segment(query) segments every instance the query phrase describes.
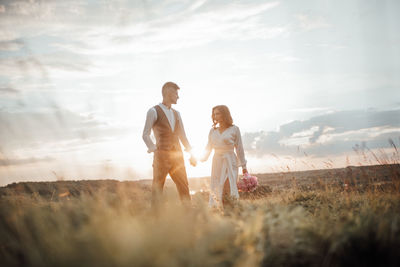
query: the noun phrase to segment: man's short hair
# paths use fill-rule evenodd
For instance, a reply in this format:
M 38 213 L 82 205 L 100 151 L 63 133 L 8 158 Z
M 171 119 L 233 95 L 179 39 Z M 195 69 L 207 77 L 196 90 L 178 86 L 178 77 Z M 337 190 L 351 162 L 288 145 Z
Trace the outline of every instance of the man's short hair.
M 164 96 L 168 88 L 169 90 L 169 88 L 178 89 L 176 90 L 180 89 L 178 85 L 176 83 L 172 82 L 167 82 L 163 85 L 162 90 L 162 96 Z

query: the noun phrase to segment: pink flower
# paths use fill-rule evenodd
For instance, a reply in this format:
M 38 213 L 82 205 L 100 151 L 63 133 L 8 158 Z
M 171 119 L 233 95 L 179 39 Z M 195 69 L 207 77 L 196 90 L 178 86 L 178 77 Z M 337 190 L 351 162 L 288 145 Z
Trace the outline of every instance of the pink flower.
M 248 173 L 245 173 L 241 179 L 240 177 L 240 179 L 237 185 L 238 185 L 238 190 L 241 192 L 252 192 L 257 189 L 258 184 L 257 177 L 255 176 L 253 176 Z

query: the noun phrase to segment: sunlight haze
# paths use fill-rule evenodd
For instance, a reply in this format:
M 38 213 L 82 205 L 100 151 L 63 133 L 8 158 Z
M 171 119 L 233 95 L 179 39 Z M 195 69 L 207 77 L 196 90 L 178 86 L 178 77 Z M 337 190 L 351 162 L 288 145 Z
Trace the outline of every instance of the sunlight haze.
M 390 155 L 392 147 L 389 140 L 400 146 L 400 11 L 400 1 L 310 1 L 21 1 L 2 0 L 0 7 L 0 185 L 21 181 L 69 179 L 113 179 L 126 180 L 151 179 L 153 154 L 148 154 L 142 136 L 147 110 L 162 101 L 161 88 L 166 81 L 173 81 L 180 86 L 178 103 L 174 106 L 181 114 L 187 136 L 197 155 L 201 155 L 212 125 L 211 110 L 213 106 L 223 104 L 229 107 L 235 124 L 240 127 L 249 170 L 253 173 L 340 167 L 358 164 L 361 156 L 354 151 L 374 151 Z M 210 176 L 211 159 L 194 167 L 185 161 L 189 177 Z

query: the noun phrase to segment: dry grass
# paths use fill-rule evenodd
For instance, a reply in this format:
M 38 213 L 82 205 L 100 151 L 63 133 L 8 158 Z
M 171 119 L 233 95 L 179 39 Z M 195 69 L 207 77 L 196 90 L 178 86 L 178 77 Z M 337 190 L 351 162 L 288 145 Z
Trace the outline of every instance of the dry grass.
M 0 258 L 3 266 L 203 266 L 368 266 L 398 266 L 400 258 L 400 205 L 399 192 L 369 191 L 345 191 L 339 188 L 332 188 L 328 191 L 322 190 L 296 191 L 292 190 L 272 192 L 253 200 L 244 199 L 234 206 L 221 212 L 211 211 L 207 208 L 206 194 L 196 194 L 193 198 L 193 207 L 189 209 L 182 207 L 176 198 L 170 198 L 161 213 L 156 216 L 152 214 L 147 203 L 137 198 L 133 200 L 126 195 L 105 193 L 79 196 L 68 200 L 50 201 L 37 197 L 3 197 L 1 201 Z
M 399 163 L 393 165 L 373 166 L 367 169 L 346 169 L 342 172 L 333 170 L 328 174 L 337 179 L 320 177 L 311 183 L 290 173 L 286 187 L 271 187 L 264 183 L 253 194 L 242 194 L 240 201 L 222 211 L 209 210 L 207 206 L 208 192 L 200 192 L 194 195 L 191 209 L 180 206 L 175 189 L 166 192 L 166 202 L 159 214 L 152 214 L 150 207 L 150 194 L 148 186 L 106 181 L 96 183 L 84 182 L 59 182 L 55 184 L 40 185 L 27 183 L 12 185 L 0 194 L 0 266 L 7 266 L 400 266 L 400 193 L 398 185 L 400 180 Z M 106 186 L 94 190 L 100 183 Z

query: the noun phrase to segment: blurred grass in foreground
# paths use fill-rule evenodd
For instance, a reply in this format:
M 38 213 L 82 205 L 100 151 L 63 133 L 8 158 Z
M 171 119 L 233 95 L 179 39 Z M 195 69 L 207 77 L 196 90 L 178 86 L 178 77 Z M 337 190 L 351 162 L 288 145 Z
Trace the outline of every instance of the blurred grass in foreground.
M 207 193 L 193 195 L 193 208 L 186 209 L 180 205 L 176 198 L 170 196 L 163 211 L 156 217 L 150 211 L 146 192 L 143 199 L 129 197 L 125 194 L 100 192 L 92 195 L 83 195 L 63 201 L 48 201 L 34 195 L 30 197 L 2 197 L 0 204 L 0 259 L 3 266 L 233 266 L 400 266 L 400 196 L 398 190 L 360 192 L 331 187 L 327 190 L 296 191 L 292 190 L 271 192 L 255 200 L 242 200 L 233 207 L 221 211 L 212 211 L 207 208 Z

